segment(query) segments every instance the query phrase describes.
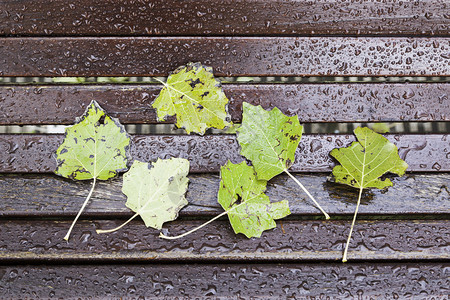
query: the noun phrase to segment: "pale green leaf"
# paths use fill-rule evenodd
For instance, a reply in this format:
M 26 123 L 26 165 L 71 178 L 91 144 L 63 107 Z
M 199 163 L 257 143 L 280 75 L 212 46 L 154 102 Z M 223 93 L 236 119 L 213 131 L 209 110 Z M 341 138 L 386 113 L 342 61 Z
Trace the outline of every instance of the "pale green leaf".
M 295 159 L 295 152 L 301 139 L 303 127 L 299 124 L 298 116 L 289 117 L 285 115 L 277 108 L 267 111 L 260 106 L 254 106 L 245 102 L 243 104 L 243 115 L 242 124 L 237 130 L 238 134 L 237 138 L 241 148 L 241 154 L 251 161 L 257 173 L 258 179 L 269 180 L 275 176 L 288 169 L 293 163 Z
M 226 165 L 221 167 L 221 180 L 218 195 L 218 201 L 227 213 L 231 224 L 236 233 L 242 233 L 249 237 L 260 237 L 263 231 L 276 227 L 275 219 L 280 219 L 290 214 L 289 206 L 287 200 L 271 203 L 268 196 L 264 194 L 266 187 L 266 181 L 257 179 L 254 169 L 243 162 L 239 164 L 233 164 L 229 161 Z
M 203 66 L 199 63 L 189 63 L 185 66 L 182 66 L 177 69 L 168 77 L 163 89 L 155 100 L 151 106 L 157 110 L 158 120 L 162 121 L 168 116 L 177 115 L 177 121 L 176 125 L 180 128 L 184 127 L 187 133 L 194 132 L 204 134 L 206 129 L 210 127 L 222 129 L 230 125 L 227 110 L 228 100 L 222 89 L 220 81 L 214 78 L 212 68 Z
M 179 210 L 183 207 L 188 204 L 185 195 L 188 185 L 189 180 L 187 177 L 189 170 L 189 161 L 181 158 L 172 158 L 167 160 L 159 159 L 154 164 L 148 164 L 135 160 L 129 171 L 124 174 L 122 191 L 127 197 L 126 206 L 141 216 L 144 221 L 146 226 L 161 230 L 163 223 L 177 218 Z
M 333 149 L 329 154 L 334 157 L 342 164 L 333 168 L 333 175 L 336 182 L 346 184 L 358 188 L 368 188 L 373 187 L 381 189 L 393 185 L 389 179 L 380 179 L 379 177 L 388 172 L 402 176 L 405 172 L 408 166 L 399 156 L 397 147 L 381 135 L 367 128 L 362 128 L 358 127 L 354 131 L 358 141 L 352 143 L 349 147 Z
M 130 159 L 129 150 L 131 139 L 117 119 L 109 117 L 103 109 L 98 105 L 96 101 L 92 101 L 85 113 L 81 118 L 77 119 L 76 124 L 66 129 L 66 135 L 64 141 L 56 151 L 57 167 L 55 173 L 61 176 L 77 180 L 84 180 L 96 178 L 101 180 L 105 180 L 115 176 L 120 172 L 127 169 L 127 164 Z

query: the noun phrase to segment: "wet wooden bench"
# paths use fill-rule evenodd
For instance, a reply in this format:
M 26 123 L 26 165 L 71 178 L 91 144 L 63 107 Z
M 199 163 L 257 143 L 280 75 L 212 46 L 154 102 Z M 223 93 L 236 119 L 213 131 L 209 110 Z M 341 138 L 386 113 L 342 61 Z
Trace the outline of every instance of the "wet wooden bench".
M 112 234 L 96 235 L 95 228 L 112 228 L 130 216 L 118 179 L 99 183 L 92 200 L 68 243 L 62 239 L 90 188 L 90 183 L 66 180 L 51 174 L 55 167 L 54 153 L 63 138 L 62 134 L 0 134 L 0 295 L 7 298 L 92 297 L 243 298 L 400 298 L 411 297 L 445 299 L 449 286 L 450 138 L 449 134 L 385 134 L 399 149 L 400 155 L 410 165 L 405 177 L 393 179 L 395 184 L 387 191 L 366 191 L 351 243 L 348 264 L 340 263 L 358 191 L 326 181 L 334 162 L 328 154 L 331 149 L 346 145 L 355 138 L 348 134 L 304 134 L 292 170 L 333 218 L 326 222 L 317 209 L 286 176 L 280 175 L 270 182 L 267 193 L 273 201 L 289 199 L 292 214 L 258 239 L 235 235 L 225 218 L 188 237 L 173 241 L 158 239 L 158 230 L 146 229 L 141 219 Z M 224 89 L 231 101 L 229 109 L 234 122 L 239 122 L 243 100 L 269 108 L 277 106 L 286 114 L 298 114 L 302 123 L 357 122 L 450 122 L 450 85 L 448 81 L 417 83 L 418 77 L 450 76 L 449 4 L 445 1 L 398 2 L 296 1 L 125 1 L 38 1 L 0 0 L 0 75 L 4 77 L 115 76 L 165 76 L 177 67 L 191 61 L 198 61 L 213 67 L 216 76 L 278 76 L 317 77 L 317 83 L 224 84 Z M 150 106 L 161 86 L 152 84 L 30 85 L 0 85 L 0 125 L 72 124 L 93 98 L 124 124 L 156 123 L 156 115 Z M 171 234 L 184 232 L 221 212 L 217 199 L 219 166 L 229 160 L 239 162 L 238 146 L 234 135 L 142 135 L 134 135 L 133 156 L 146 161 L 175 156 L 188 158 L 191 163 L 190 187 L 186 197 L 190 203 L 181 213 L 179 219 L 164 226 L 164 232 Z M 328 83 L 333 76 L 358 77 L 358 82 Z M 390 79 L 377 83 L 360 82 L 367 76 Z

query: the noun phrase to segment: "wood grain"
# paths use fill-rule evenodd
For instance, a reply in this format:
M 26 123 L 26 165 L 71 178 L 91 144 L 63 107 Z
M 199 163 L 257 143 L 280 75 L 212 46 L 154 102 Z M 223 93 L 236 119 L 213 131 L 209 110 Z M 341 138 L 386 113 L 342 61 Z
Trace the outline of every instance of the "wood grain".
M 114 233 L 97 235 L 94 230 L 115 228 L 126 220 L 96 221 L 82 221 L 77 223 L 68 242 L 63 239 L 72 221 L 52 220 L 40 221 L 13 220 L 0 222 L 1 230 L 1 242 L 0 261 L 50 261 L 54 263 L 71 262 L 112 262 L 116 261 L 139 262 L 150 260 L 154 262 L 191 262 L 220 261 L 224 262 L 299 261 L 337 261 L 341 259 L 351 221 L 302 221 L 286 220 L 278 221 L 277 228 L 263 232 L 261 238 L 248 239 L 242 234 L 236 235 L 227 220 L 214 222 L 190 235 L 177 240 L 167 240 L 159 238 L 159 231 L 146 227 L 141 220 L 136 220 Z M 450 259 L 447 242 L 450 237 L 448 230 L 449 221 L 380 221 L 369 221 L 359 220 L 356 225 L 349 249 L 349 260 L 423 260 Z M 165 224 L 162 231 L 165 235 L 178 235 L 203 224 L 204 220 L 179 220 Z
M 0 176 L 0 216 L 5 218 L 18 217 L 52 218 L 71 217 L 75 216 L 84 201 L 91 186 L 91 182 L 66 180 L 55 175 L 37 174 L 9 174 Z M 394 185 L 387 190 L 372 189 L 364 192 L 360 209 L 360 219 L 365 216 L 396 215 L 406 218 L 418 217 L 422 215 L 437 218 L 441 215 L 450 213 L 448 202 L 450 198 L 450 174 L 440 173 L 438 174 L 408 174 L 402 177 L 392 178 Z M 332 216 L 341 215 L 351 216 L 355 208 L 358 190 L 347 186 L 326 181 L 329 174 L 294 174 L 307 188 L 324 209 Z M 189 203 L 180 213 L 182 217 L 209 217 L 217 215 L 223 211 L 217 202 L 217 195 L 219 187 L 219 176 L 215 174 L 189 174 L 190 184 L 186 197 Z M 82 216 L 97 218 L 131 218 L 132 212 L 124 205 L 127 197 L 121 192 L 122 182 L 120 178 L 110 181 L 99 181 L 90 202 Z M 322 217 L 320 211 L 288 176 L 282 174 L 272 179 L 268 184 L 266 193 L 273 202 L 288 199 L 292 215 L 310 218 Z
M 165 37 L 120 37 L 114 38 L 84 37 L 78 38 L 70 37 L 52 38 L 0 38 L 0 76 L 166 76 L 178 67 L 189 62 L 200 62 L 214 68 L 214 74 L 218 76 L 450 76 L 450 38 L 422 38 L 314 37 L 186 37 L 171 38 Z
M 134 135 L 131 150 L 132 158 L 144 161 L 154 161 L 158 158 L 183 157 L 190 161 L 190 172 L 219 172 L 220 167 L 229 160 L 236 164 L 244 160 L 239 154 L 239 147 L 235 135 Z M 43 173 L 53 172 L 56 167 L 56 160 L 54 154 L 64 138 L 62 134 L 49 135 L 29 134 L 19 135 L 0 135 L 0 173 L 38 172 Z M 413 134 L 389 134 L 385 137 L 398 146 L 400 157 L 407 162 L 409 171 L 433 171 L 450 171 L 450 137 L 446 134 L 431 134 L 427 135 Z M 303 136 L 299 146 L 296 151 L 296 159 L 293 165 L 289 170 L 293 172 L 329 172 L 335 163 L 328 154 L 333 148 L 347 146 L 356 139 L 353 135 L 341 135 L 311 134 Z
M 415 297 L 424 298 L 445 299 L 448 294 L 448 263 L 442 262 L 431 263 L 401 262 L 382 263 L 363 262 L 356 264 L 346 263 L 313 264 L 297 262 L 288 264 L 177 264 L 162 265 L 149 263 L 145 264 L 80 265 L 18 266 L 0 266 L 1 291 L 11 297 L 19 298 L 34 297 L 46 298 L 55 297 L 66 298 L 68 294 L 88 298 L 100 298 L 105 297 L 122 298 L 142 296 L 148 298 L 176 297 L 193 298 L 214 298 L 218 297 L 241 298 L 303 298 L 312 297 L 319 298 L 325 295 L 334 298 L 378 298 L 382 299 Z
M 211 2 L 207 0 L 185 1 L 176 1 L 158 0 L 149 2 L 145 1 L 130 1 L 125 3 L 119 0 L 112 1 L 100 0 L 94 2 L 87 0 L 79 0 L 75 2 L 69 2 L 62 0 L 48 1 L 42 0 L 27 2 L 16 0 L 1 0 L 0 5 L 0 35 L 62 36 L 71 35 L 105 36 L 118 35 L 144 36 L 153 35 L 286 35 L 402 35 L 406 36 L 435 35 L 448 36 L 450 24 L 448 12 L 449 8 L 448 2 L 443 0 L 429 0 L 417 2 L 406 1 L 400 5 L 394 0 L 373 2 L 359 1 L 309 1 L 300 4 L 295 0 L 281 1 L 243 1 L 239 0 Z
M 239 85 L 231 84 L 223 85 L 224 92 L 230 100 L 228 107 L 233 122 L 240 122 L 242 117 L 242 105 L 244 101 L 270 109 L 277 107 L 285 114 L 298 115 L 301 122 L 359 122 L 376 121 L 381 122 L 404 121 L 450 121 L 450 83 L 441 84 L 243 84 Z M 2 105 L 0 107 L 0 125 L 20 124 L 72 124 L 76 116 L 82 115 L 91 101 L 96 100 L 112 116 L 118 118 L 123 123 L 157 123 L 156 112 L 150 107 L 162 88 L 158 85 L 133 85 L 68 85 L 0 86 L 0 97 Z M 175 117 L 170 117 L 167 122 L 174 123 Z

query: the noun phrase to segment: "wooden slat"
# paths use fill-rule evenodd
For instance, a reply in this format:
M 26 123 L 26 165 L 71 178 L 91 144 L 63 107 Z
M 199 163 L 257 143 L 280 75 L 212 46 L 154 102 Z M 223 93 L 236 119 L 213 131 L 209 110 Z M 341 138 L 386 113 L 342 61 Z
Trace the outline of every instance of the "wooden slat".
M 450 121 L 450 83 L 440 84 L 261 84 L 223 85 L 224 91 L 230 100 L 228 109 L 234 122 L 241 122 L 243 101 L 256 105 L 260 104 L 266 109 L 277 107 L 286 114 L 297 114 L 302 122 L 342 122 L 375 121 L 385 122 L 392 121 Z M 2 99 L 0 110 L 0 125 L 17 124 L 72 124 L 76 116 L 82 115 L 93 98 L 98 101 L 110 115 L 119 118 L 122 123 L 157 123 L 155 110 L 151 108 L 151 104 L 159 93 L 162 87 L 155 85 L 76 85 L 72 86 L 62 85 L 43 85 L 38 86 L 0 86 L 0 99 Z M 173 123 L 175 118 L 169 118 L 169 122 Z
M 450 38 L 405 38 L 301 37 L 261 37 L 245 38 L 191 37 L 167 38 L 163 37 L 121 38 L 98 38 L 94 37 L 74 38 L 67 38 L 0 38 L 0 75 L 9 76 L 165 76 L 179 66 L 191 61 L 199 61 L 214 68 L 215 74 L 219 76 L 388 76 L 450 76 Z
M 395 1 L 370 2 L 324 1 L 310 1 L 300 4 L 295 0 L 282 1 L 210 1 L 206 0 L 186 1 L 134 1 L 123 3 L 119 0 L 111 1 L 102 0 L 98 1 L 80 0 L 70 3 L 64 0 L 50 1 L 42 0 L 25 3 L 19 0 L 1 0 L 0 5 L 0 35 L 41 35 L 45 36 L 58 35 L 194 35 L 263 35 L 285 34 L 308 35 L 314 34 L 339 35 L 345 34 L 356 35 L 448 35 L 450 24 L 448 12 L 450 8 L 445 0 L 407 1 L 400 5 Z
M 239 154 L 239 147 L 235 135 L 207 135 L 203 136 L 191 135 L 134 135 L 131 151 L 132 157 L 143 161 L 152 161 L 158 158 L 180 157 L 188 159 L 191 164 L 190 172 L 218 172 L 220 167 L 230 160 L 234 163 L 242 162 L 242 158 Z M 53 172 L 57 166 L 54 154 L 63 140 L 63 135 L 44 135 L 27 134 L 23 135 L 0 135 L 0 173 L 11 172 L 15 173 L 24 172 Z M 390 134 L 385 136 L 398 147 L 400 156 L 409 164 L 408 171 L 450 171 L 449 151 L 450 147 L 450 137 L 446 134 L 415 135 Z M 314 134 L 304 135 L 296 153 L 296 160 L 290 170 L 294 172 L 329 172 L 335 163 L 328 154 L 332 149 L 348 145 L 356 139 L 353 135 L 335 135 Z
M 49 217 L 56 218 L 76 216 L 91 186 L 91 182 L 65 180 L 55 175 L 39 174 L 9 174 L 0 176 L 0 217 L 34 217 L 38 218 Z M 411 217 L 416 214 L 426 214 L 431 215 L 450 214 L 450 208 L 448 202 L 450 195 L 449 185 L 450 179 L 450 174 L 441 173 L 437 174 L 408 174 L 402 177 L 392 178 L 394 185 L 387 190 L 372 189 L 364 192 L 361 206 L 359 210 L 361 218 L 365 215 L 400 215 Z M 358 190 L 353 188 L 327 181 L 328 174 L 294 174 L 328 213 L 333 216 L 338 215 L 352 215 L 355 209 Z M 193 216 L 212 217 L 224 211 L 217 202 L 217 195 L 219 187 L 219 176 L 215 174 L 191 174 L 189 188 L 186 196 L 189 203 L 180 213 L 181 216 Z M 98 182 L 91 199 L 82 216 L 98 217 L 117 217 L 125 218 L 133 216 L 131 210 L 125 207 L 126 197 L 121 191 L 123 181 L 119 178 L 115 180 Z M 269 181 L 266 193 L 274 203 L 285 199 L 289 201 L 290 210 L 293 216 L 299 215 L 311 217 L 316 216 L 322 217 L 321 212 L 288 176 L 282 174 Z
M 223 265 L 211 264 L 194 265 L 190 264 L 174 265 L 145 264 L 137 265 L 58 265 L 36 266 L 0 266 L 1 288 L 2 293 L 14 298 L 67 298 L 69 294 L 85 298 L 137 298 L 137 295 L 148 298 L 233 298 L 245 298 L 284 299 L 289 297 L 318 299 L 325 295 L 331 298 L 393 299 L 397 298 L 446 299 L 448 294 L 448 263 L 443 262 L 429 263 L 382 263 L 341 264 L 337 263 L 325 264 L 292 263 L 283 265 L 277 264 L 227 264 Z
M 108 234 L 96 234 L 96 228 L 109 229 L 121 225 L 125 220 L 105 221 L 82 221 L 77 223 L 68 242 L 63 239 L 72 221 L 0 221 L 2 247 L 0 253 L 0 261 L 41 260 L 56 262 L 73 261 L 129 261 L 146 261 L 144 260 L 177 262 L 234 261 L 289 261 L 296 260 L 309 261 L 340 260 L 351 221 L 280 221 L 275 229 L 264 232 L 260 238 L 249 239 L 242 235 L 235 235 L 228 221 L 216 221 L 188 236 L 175 240 L 167 240 L 159 238 L 159 231 L 146 228 L 142 221 L 133 221 L 119 231 Z M 448 241 L 450 237 L 448 229 L 450 221 L 368 221 L 360 220 L 356 225 L 349 248 L 349 260 L 411 260 L 450 259 Z M 170 235 L 183 233 L 205 223 L 200 221 L 175 221 L 164 225 L 163 232 Z

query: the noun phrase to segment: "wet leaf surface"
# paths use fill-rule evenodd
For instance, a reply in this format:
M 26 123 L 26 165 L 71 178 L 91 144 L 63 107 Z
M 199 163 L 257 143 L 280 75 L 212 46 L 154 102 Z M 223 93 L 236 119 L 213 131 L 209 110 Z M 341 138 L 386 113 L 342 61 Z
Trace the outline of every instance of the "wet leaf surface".
M 243 118 L 242 125 L 237 129 L 238 133 L 237 139 L 241 148 L 241 154 L 251 161 L 256 171 L 258 179 L 269 180 L 284 171 L 290 168 L 295 160 L 295 152 L 301 139 L 303 127 L 299 123 L 298 116 L 289 117 L 285 115 L 276 107 L 269 111 L 264 110 L 261 106 L 254 106 L 245 102 L 243 104 Z
M 229 125 L 230 118 L 227 112 L 228 99 L 222 89 L 220 81 L 214 78 L 212 68 L 203 66 L 199 63 L 190 63 L 177 69 L 168 77 L 161 92 L 152 105 L 157 111 L 157 116 L 160 121 L 164 120 L 166 116 L 177 115 L 177 120 L 176 125 L 180 128 L 184 128 L 188 133 L 195 132 L 200 134 L 204 134 L 206 129 L 211 127 L 219 129 L 222 129 Z
M 82 118 L 77 119 L 76 124 L 66 129 L 66 135 L 63 142 L 56 151 L 57 167 L 55 173 L 61 176 L 77 180 L 84 180 L 96 178 L 101 180 L 105 180 L 115 176 L 120 172 L 127 169 L 127 164 L 130 159 L 129 148 L 131 139 L 126 132 L 124 127 L 115 119 L 108 116 L 104 110 L 93 100 Z
M 189 180 L 187 177 L 189 170 L 189 163 L 186 159 L 178 158 L 173 158 L 165 160 L 158 159 L 155 163 L 151 164 L 135 161 L 128 172 L 124 174 L 122 191 L 127 197 L 126 206 L 141 216 L 144 221 L 146 226 L 161 230 L 163 223 L 177 218 L 179 210 L 188 204 L 185 195 L 188 185 Z
M 341 164 L 333 168 L 333 175 L 336 182 L 346 184 L 358 188 L 368 188 L 373 187 L 381 189 L 392 185 L 391 179 L 379 179 L 382 175 L 388 172 L 402 176 L 409 165 L 399 157 L 398 150 L 396 146 L 381 135 L 367 128 L 358 128 L 354 131 L 358 141 L 352 143 L 348 148 L 336 148 L 331 151 L 330 155 L 337 159 Z
M 221 180 L 218 195 L 218 201 L 227 212 L 228 210 L 228 216 L 235 233 L 242 233 L 249 237 L 260 237 L 263 231 L 276 227 L 275 219 L 280 219 L 290 214 L 289 205 L 287 200 L 271 203 L 268 196 L 264 194 L 266 187 L 266 181 L 257 179 L 253 168 L 249 166 L 244 162 L 237 164 L 233 164 L 229 162 L 221 168 Z

